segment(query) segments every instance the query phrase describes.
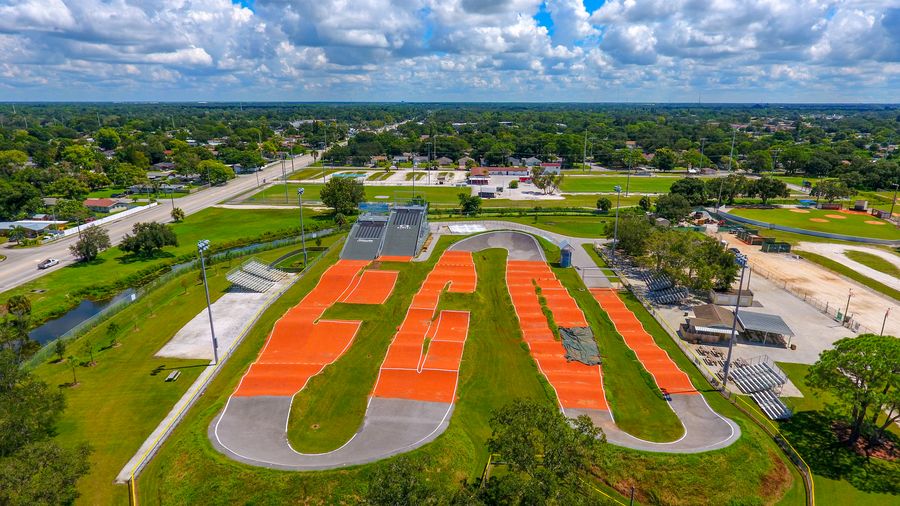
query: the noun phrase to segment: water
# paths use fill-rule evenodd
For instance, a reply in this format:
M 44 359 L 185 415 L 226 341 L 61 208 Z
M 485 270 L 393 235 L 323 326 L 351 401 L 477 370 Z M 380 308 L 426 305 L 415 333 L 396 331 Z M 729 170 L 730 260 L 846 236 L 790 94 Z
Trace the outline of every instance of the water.
M 55 339 L 59 336 L 66 333 L 80 324 L 98 314 L 104 309 L 131 296 L 135 292 L 132 288 L 120 293 L 112 298 L 102 301 L 83 300 L 79 305 L 57 319 L 50 320 L 39 327 L 29 332 L 30 338 L 42 345 Z

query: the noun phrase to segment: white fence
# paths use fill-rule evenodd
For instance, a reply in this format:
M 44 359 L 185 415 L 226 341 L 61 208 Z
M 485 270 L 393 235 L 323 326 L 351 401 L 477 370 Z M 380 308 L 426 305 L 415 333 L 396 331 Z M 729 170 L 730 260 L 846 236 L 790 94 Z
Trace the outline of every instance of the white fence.
M 97 225 L 101 225 L 129 216 L 158 205 L 158 203 L 154 202 L 144 206 L 140 206 L 125 210 L 91 222 L 82 224 L 76 227 L 67 229 L 60 234 L 54 236 L 54 239 L 67 237 L 78 233 L 85 228 Z

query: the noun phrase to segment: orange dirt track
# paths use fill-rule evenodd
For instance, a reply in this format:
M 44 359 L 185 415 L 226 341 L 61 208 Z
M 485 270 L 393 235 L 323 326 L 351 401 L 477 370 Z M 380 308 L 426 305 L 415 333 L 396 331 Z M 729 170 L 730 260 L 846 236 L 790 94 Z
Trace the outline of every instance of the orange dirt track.
M 698 393 L 689 378 L 655 342 L 650 334 L 646 332 L 643 326 L 634 313 L 626 307 L 614 289 L 591 289 L 592 294 L 613 322 L 618 332 L 633 351 L 649 373 L 653 376 L 660 390 L 669 394 L 677 393 L 681 394 Z
M 540 287 L 548 308 L 553 314 L 557 325 L 563 327 L 581 327 L 588 326 L 584 315 L 574 300 L 563 287 L 547 264 L 543 262 L 510 260 L 507 266 L 506 278 L 511 298 L 518 317 L 523 337 L 540 369 L 555 390 L 562 408 L 609 410 L 603 390 L 601 366 L 591 366 L 578 362 L 567 361 L 562 343 L 556 340 L 541 307 L 534 284 Z
M 339 302 L 354 304 L 384 304 L 394 288 L 399 273 L 395 271 L 365 270 L 359 279 L 358 283 L 349 294 Z
M 447 287 L 448 292 L 472 293 L 476 289 L 477 277 L 471 252 L 446 251 L 442 256 L 413 299 L 406 316 L 388 350 L 373 392 L 374 397 L 406 399 L 450 403 L 454 402 L 459 368 L 468 331 L 469 313 L 462 311 L 440 311 L 435 320 L 435 314 L 441 292 Z
M 314 289 L 276 323 L 270 336 L 258 359 L 250 368 L 235 391 L 234 396 L 292 396 L 304 387 L 309 378 L 319 373 L 327 365 L 335 361 L 348 348 L 360 326 L 360 321 L 327 321 L 319 319 L 326 309 L 345 296 L 349 289 L 359 283 L 360 271 L 370 262 L 357 260 L 339 260 L 324 273 Z

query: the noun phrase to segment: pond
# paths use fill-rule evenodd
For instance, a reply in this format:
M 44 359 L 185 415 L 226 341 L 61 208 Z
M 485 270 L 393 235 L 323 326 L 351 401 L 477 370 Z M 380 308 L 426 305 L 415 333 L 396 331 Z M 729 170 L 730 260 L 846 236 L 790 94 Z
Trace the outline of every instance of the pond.
M 132 288 L 120 293 L 112 298 L 101 301 L 83 300 L 79 305 L 60 317 L 46 322 L 42 325 L 29 332 L 29 337 L 42 345 L 54 340 L 61 335 L 71 330 L 82 323 L 98 314 L 104 309 L 129 297 L 136 292 Z

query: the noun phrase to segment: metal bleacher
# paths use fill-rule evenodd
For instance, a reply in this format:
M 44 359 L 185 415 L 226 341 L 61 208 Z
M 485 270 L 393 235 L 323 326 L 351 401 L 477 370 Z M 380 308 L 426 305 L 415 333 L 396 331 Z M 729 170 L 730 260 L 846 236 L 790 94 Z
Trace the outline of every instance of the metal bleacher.
M 770 390 L 763 390 L 765 391 L 755 392 L 750 394 L 763 411 L 770 419 L 777 420 L 786 419 L 792 417 L 792 412 L 780 399 L 775 393 Z
M 729 373 L 730 380 L 734 382 L 742 392 L 751 396 L 767 416 L 774 420 L 789 418 L 792 414 L 791 410 L 779 399 L 778 394 L 787 380 L 785 373 L 767 357 L 763 356 L 752 360 L 736 360 Z
M 646 283 L 649 291 L 648 295 L 659 303 L 664 304 L 674 304 L 679 303 L 689 296 L 688 290 L 683 287 L 676 287 L 673 281 L 667 275 L 654 275 L 647 273 L 644 277 Z
M 273 268 L 254 259 L 250 259 L 238 267 L 232 270 L 226 275 L 226 279 L 233 284 L 250 291 L 261 292 L 269 291 L 276 283 L 288 275 L 284 272 Z

